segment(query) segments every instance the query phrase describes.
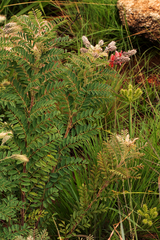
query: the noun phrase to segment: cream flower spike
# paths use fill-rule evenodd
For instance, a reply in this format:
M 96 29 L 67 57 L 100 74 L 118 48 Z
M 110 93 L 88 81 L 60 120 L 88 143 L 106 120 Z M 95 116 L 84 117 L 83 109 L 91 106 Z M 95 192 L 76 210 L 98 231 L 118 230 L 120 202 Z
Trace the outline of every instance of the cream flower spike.
M 11 131 L 8 132 L 1 132 L 0 135 L 0 139 L 2 139 L 2 144 L 0 145 L 4 145 L 4 143 L 7 143 L 5 142 L 13 136 L 13 132 Z
M 116 135 L 117 140 L 121 143 L 127 146 L 134 146 L 135 141 L 139 139 L 137 138 L 136 138 L 132 140 L 128 139 L 130 138 L 130 136 L 128 133 L 126 137 L 125 138 L 125 139 L 120 135 Z
M 82 36 L 82 40 L 85 46 L 88 48 L 92 45 L 91 44 L 86 36 Z
M 102 41 L 101 39 L 98 43 L 99 46 L 102 46 L 104 43 L 103 39 Z
M 0 15 L 0 23 L 5 21 L 6 19 L 7 18 L 3 15 Z
M 82 39 L 83 43 L 87 49 L 83 48 L 80 49 L 81 53 L 89 53 L 89 55 L 90 55 L 96 59 L 97 58 L 101 56 L 106 56 L 107 58 L 108 54 L 105 53 L 101 47 L 104 43 L 104 41 L 102 40 L 99 41 L 98 44 L 94 45 L 96 46 L 91 45 L 91 44 L 86 36 L 82 36 Z
M 15 154 L 10 157 L 10 158 L 18 160 L 24 162 L 29 162 L 29 160 L 26 155 Z
M 111 51 L 115 51 L 117 49 L 116 44 L 116 43 L 117 42 L 113 41 L 109 43 L 107 47 L 106 47 L 104 51 L 106 52 Z
M 27 240 L 33 240 L 35 239 L 31 236 L 29 236 L 28 235 Z

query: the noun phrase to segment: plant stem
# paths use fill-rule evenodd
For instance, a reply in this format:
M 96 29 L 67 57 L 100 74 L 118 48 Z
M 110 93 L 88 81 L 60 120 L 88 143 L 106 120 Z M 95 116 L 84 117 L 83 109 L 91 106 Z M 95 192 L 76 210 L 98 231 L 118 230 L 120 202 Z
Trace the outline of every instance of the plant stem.
M 135 224 L 135 220 L 133 210 L 132 197 L 131 192 L 131 188 L 129 180 L 128 179 L 129 193 L 130 201 L 129 199 L 130 203 L 130 206 L 132 210 L 132 215 L 131 213 L 132 216 L 134 229 L 134 233 L 132 229 L 131 234 L 132 240 L 134 240 L 134 236 L 136 239 L 137 240 L 138 240 L 138 238 Z
M 22 209 L 21 212 L 21 224 L 23 227 L 24 223 L 25 211 L 25 192 L 21 191 L 21 199 L 24 204 Z M 26 173 L 26 163 L 24 163 L 23 166 L 23 173 Z
M 129 108 L 129 133 L 131 139 L 132 137 L 132 105 L 130 101 Z

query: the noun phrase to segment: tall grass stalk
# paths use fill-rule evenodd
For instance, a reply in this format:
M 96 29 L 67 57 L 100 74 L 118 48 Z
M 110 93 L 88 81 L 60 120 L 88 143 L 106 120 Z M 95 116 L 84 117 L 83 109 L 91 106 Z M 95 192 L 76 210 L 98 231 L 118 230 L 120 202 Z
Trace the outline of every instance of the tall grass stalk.
M 132 104 L 130 101 L 129 106 L 129 132 L 131 139 L 132 137 Z
M 37 8 L 39 8 L 43 13 L 45 16 L 45 10 L 43 9 L 47 6 L 51 5 L 51 1 L 50 0 L 42 1 L 37 0 L 29 2 L 30 1 L 24 0 L 26 1 L 17 0 L 16 2 L 13 0 L 2 0 L 0 4 L 0 13 L 3 14 L 7 15 L 7 18 L 9 18 L 14 15 L 20 16 L 21 15 L 26 14 L 31 10 Z

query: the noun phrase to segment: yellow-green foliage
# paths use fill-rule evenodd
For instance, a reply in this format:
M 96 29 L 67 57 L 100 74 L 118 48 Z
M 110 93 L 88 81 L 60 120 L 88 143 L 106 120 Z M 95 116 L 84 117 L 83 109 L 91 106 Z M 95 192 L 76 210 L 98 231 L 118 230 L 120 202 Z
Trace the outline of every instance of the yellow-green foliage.
M 151 226 L 153 225 L 153 221 L 151 220 L 154 220 L 158 215 L 157 209 L 156 207 L 149 209 L 148 208 L 146 204 L 143 204 L 142 209 L 143 210 L 138 210 L 137 213 L 143 218 L 142 222 L 144 223 L 142 224 L 148 224 L 146 225 Z
M 130 103 L 131 103 L 137 100 L 142 94 L 142 90 L 139 88 L 138 88 L 134 90 L 132 84 L 129 84 L 128 86 L 128 90 L 126 89 L 121 89 L 120 94 L 121 92 L 121 94 L 125 99 L 127 101 Z

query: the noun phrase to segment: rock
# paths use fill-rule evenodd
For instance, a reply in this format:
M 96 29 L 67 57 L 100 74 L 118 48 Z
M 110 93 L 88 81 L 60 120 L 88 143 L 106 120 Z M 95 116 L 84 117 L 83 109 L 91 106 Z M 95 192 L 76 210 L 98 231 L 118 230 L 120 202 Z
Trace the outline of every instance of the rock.
M 125 24 L 125 17 L 129 27 L 130 28 L 135 32 L 141 34 L 145 37 L 150 39 L 151 41 L 156 40 L 156 41 L 160 41 L 160 0 L 118 0 L 117 5 L 119 12 L 120 18 L 124 26 Z

